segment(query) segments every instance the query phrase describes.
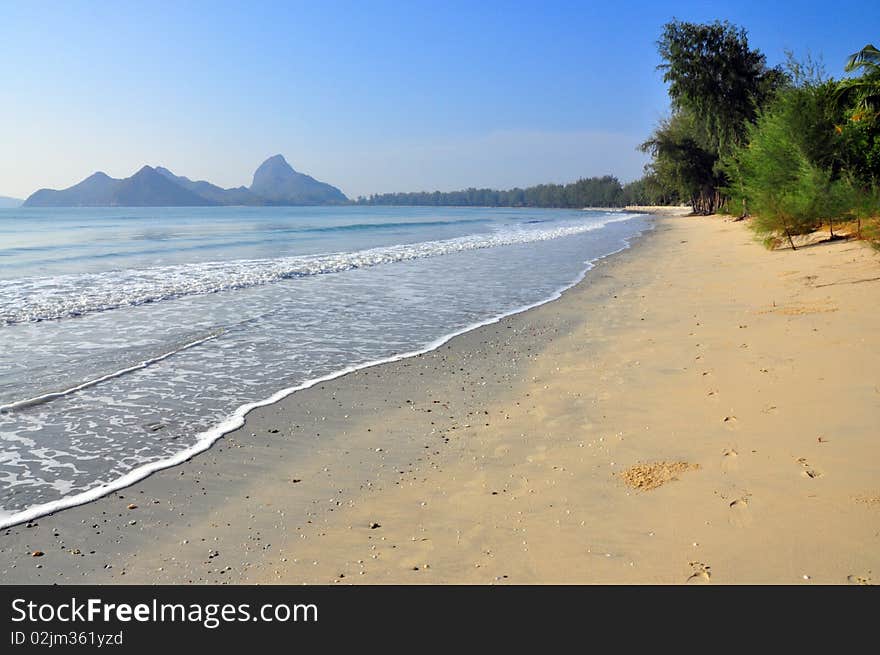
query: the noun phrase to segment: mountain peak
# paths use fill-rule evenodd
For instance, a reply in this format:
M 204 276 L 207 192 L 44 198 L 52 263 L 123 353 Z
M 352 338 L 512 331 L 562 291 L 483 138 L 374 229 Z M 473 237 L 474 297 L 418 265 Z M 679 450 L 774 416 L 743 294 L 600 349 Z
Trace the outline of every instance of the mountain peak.
M 41 189 L 25 200 L 24 206 L 202 206 L 225 205 L 306 205 L 337 204 L 347 202 L 346 196 L 337 188 L 294 170 L 280 153 L 265 160 L 255 172 L 252 186 L 224 189 L 205 181 L 194 181 L 186 177 L 178 176 L 162 166 L 142 166 L 133 176 L 116 180 L 100 170 L 73 186 L 63 190 Z
M 347 198 L 339 189 L 294 170 L 280 153 L 265 160 L 255 171 L 250 191 L 266 199 L 273 204 L 320 204 L 345 202 Z
M 296 173 L 295 169 L 290 165 L 282 154 L 277 154 L 267 159 L 260 165 L 254 175 L 261 172 L 271 171 L 276 174 L 283 174 Z

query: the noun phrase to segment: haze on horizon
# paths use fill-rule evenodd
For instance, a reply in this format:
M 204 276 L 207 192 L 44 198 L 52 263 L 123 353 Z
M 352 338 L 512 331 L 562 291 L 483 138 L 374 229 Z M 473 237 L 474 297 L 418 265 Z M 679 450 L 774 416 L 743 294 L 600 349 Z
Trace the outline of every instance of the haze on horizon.
M 444 3 L 440 8 L 427 3 L 191 3 L 156 2 L 122 6 L 100 3 L 39 6 L 0 0 L 4 26 L 0 50 L 0 195 L 24 198 L 41 187 L 65 188 L 100 170 L 114 177 L 127 177 L 145 164 L 166 166 L 175 173 L 229 187 L 250 184 L 253 169 L 271 154 L 283 153 L 294 168 L 337 186 L 351 198 L 372 193 L 480 187 L 508 188 L 612 173 L 625 182 L 639 177 L 646 158 L 635 149 L 669 108 L 654 46 L 662 25 L 672 18 L 699 21 L 727 19 L 748 29 L 752 45 L 762 49 L 771 65 L 783 62 L 787 50 L 822 58 L 829 73 L 840 75 L 846 56 L 876 38 L 880 7 L 861 5 L 865 17 L 856 24 L 837 7 L 813 2 L 745 2 L 734 8 L 723 2 L 655 2 L 581 3 Z

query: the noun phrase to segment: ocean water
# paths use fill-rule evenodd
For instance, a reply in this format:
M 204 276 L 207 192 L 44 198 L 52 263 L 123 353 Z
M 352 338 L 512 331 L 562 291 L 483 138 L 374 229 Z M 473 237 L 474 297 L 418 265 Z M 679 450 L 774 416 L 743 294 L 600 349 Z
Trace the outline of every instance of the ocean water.
M 248 409 L 349 370 L 430 349 L 455 334 L 553 298 L 582 277 L 596 260 L 620 249 L 649 226 L 648 217 L 620 212 L 483 208 L 342 207 L 328 208 L 222 208 L 138 208 L 0 209 L 0 527 L 95 498 L 202 451 L 225 432 L 238 426 Z

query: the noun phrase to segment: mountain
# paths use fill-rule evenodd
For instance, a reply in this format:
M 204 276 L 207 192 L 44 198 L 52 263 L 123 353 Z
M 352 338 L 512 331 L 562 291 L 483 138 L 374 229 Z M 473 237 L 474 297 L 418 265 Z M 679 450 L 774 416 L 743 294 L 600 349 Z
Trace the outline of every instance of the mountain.
M 252 186 L 225 189 L 205 181 L 194 181 L 189 178 L 176 175 L 166 168 L 145 166 L 131 177 L 122 179 L 112 178 L 102 172 L 97 172 L 74 186 L 61 190 L 41 189 L 25 200 L 23 206 L 47 207 L 96 206 L 205 206 L 228 205 L 301 205 L 336 204 L 347 202 L 347 197 L 337 188 L 294 170 L 280 154 L 266 160 L 255 172 Z
M 122 181 L 111 177 L 102 172 L 96 172 L 81 182 L 64 190 L 40 189 L 25 200 L 24 206 L 106 206 L 114 204 L 112 200 L 115 193 Z
M 205 181 L 194 181 L 187 177 L 174 175 L 170 170 L 163 167 L 156 167 L 156 171 L 170 180 L 202 197 L 223 205 L 265 205 L 266 201 L 252 192 L 246 187 L 242 186 L 235 188 L 225 189 Z
M 124 179 L 116 195 L 114 204 L 121 206 L 193 206 L 216 205 L 221 204 L 207 199 L 192 191 L 181 186 L 160 173 L 156 169 L 149 166 L 144 166 L 132 177 Z
M 25 201 L 24 206 L 53 206 L 58 207 L 81 206 L 190 206 L 216 205 L 221 204 L 202 197 L 172 181 L 149 166 L 145 166 L 131 177 L 123 179 L 112 178 L 101 172 L 97 172 L 76 185 L 63 190 L 42 189 L 34 193 Z
M 296 172 L 280 154 L 269 158 L 259 166 L 254 175 L 250 191 L 267 200 L 270 204 L 283 205 L 303 205 L 344 203 L 349 199 L 336 187 L 316 180 L 308 175 Z
M 0 208 L 16 208 L 22 205 L 23 201 L 19 199 L 5 196 L 0 196 Z

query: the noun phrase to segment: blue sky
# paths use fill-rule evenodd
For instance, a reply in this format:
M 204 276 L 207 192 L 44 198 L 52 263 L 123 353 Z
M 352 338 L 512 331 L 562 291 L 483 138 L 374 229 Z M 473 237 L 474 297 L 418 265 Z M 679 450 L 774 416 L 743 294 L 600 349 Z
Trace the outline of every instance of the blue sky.
M 227 186 L 249 184 L 253 170 L 265 157 L 282 152 L 295 168 L 337 185 L 351 196 L 375 192 L 480 186 L 507 187 L 611 173 L 626 181 L 639 176 L 645 159 L 634 149 L 668 108 L 654 44 L 664 23 L 673 17 L 696 21 L 727 19 L 748 28 L 752 45 L 764 51 L 772 65 L 783 61 L 785 50 L 822 57 L 829 73 L 839 75 L 847 55 L 869 42 L 880 43 L 880 3 L 861 2 L 848 9 L 841 3 L 797 2 L 419 2 L 116 2 L 29 3 L 0 1 L 0 194 L 24 197 L 40 187 L 66 187 L 98 169 L 118 177 L 128 176 L 145 163 L 166 166 L 177 173 Z

